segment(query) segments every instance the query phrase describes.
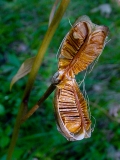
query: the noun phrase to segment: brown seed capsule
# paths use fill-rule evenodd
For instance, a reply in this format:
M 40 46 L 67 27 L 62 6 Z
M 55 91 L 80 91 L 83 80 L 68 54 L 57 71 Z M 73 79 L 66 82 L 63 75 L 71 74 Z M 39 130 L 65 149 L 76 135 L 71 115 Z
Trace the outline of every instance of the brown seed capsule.
M 80 91 L 75 79 L 71 79 L 71 80 L 66 82 L 63 88 L 59 88 L 57 87 L 55 95 L 55 112 L 58 124 L 59 131 L 69 140 L 73 141 L 74 140 L 80 140 L 87 137 L 90 137 L 91 133 L 91 131 L 90 127 L 91 123 L 88 112 L 87 108 L 87 104 L 81 92 Z
M 104 26 L 99 26 L 92 23 L 88 17 L 84 16 L 83 18 L 82 16 L 82 22 L 81 20 L 74 25 L 68 34 L 67 34 L 61 47 L 59 58 L 58 67 L 59 71 L 65 71 L 61 73 L 63 78 L 63 75 L 67 75 L 71 77 L 86 69 L 88 66 L 90 64 L 97 58 L 102 51 L 104 47 L 105 43 L 105 40 L 108 33 L 108 28 Z
M 92 23 L 88 17 L 85 16 L 75 23 L 70 31 L 66 36 L 61 47 L 60 52 L 58 66 L 58 72 L 57 80 L 61 83 L 57 84 L 55 96 L 55 111 L 58 125 L 58 129 L 68 140 L 72 141 L 76 140 L 80 140 L 91 136 L 91 123 L 87 107 L 87 104 L 75 80 L 75 75 L 84 70 L 99 56 L 103 49 L 105 44 L 105 40 L 108 33 L 108 28 L 104 26 L 99 26 Z

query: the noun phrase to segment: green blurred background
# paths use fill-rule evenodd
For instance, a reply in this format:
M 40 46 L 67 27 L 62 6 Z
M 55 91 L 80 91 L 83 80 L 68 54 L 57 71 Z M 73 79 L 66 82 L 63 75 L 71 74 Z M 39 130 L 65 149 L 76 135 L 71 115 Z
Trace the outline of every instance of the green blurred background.
M 53 94 L 47 99 L 31 118 L 28 119 L 21 127 L 18 141 L 14 153 L 13 160 L 72 160 L 120 160 L 120 69 L 119 65 L 120 61 L 120 0 L 85 0 L 78 0 L 74 1 L 72 0 L 56 32 L 46 53 L 41 67 L 35 82 L 31 95 L 29 106 L 32 107 L 35 103 L 43 94 L 50 84 L 51 77 L 57 70 L 57 63 L 56 54 L 62 40 L 70 28 L 69 19 L 73 25 L 75 19 L 82 15 L 88 15 L 94 23 L 109 26 L 110 31 L 106 46 L 98 62 L 91 73 L 87 75 L 85 81 L 87 94 L 88 94 L 90 102 L 91 113 L 93 117 L 92 120 L 94 131 L 92 134 L 91 138 L 75 142 L 69 142 L 57 131 L 54 114 L 53 101 Z M 9 90 L 10 82 L 12 78 L 24 60 L 32 56 L 36 55 L 38 49 L 42 41 L 48 26 L 49 15 L 55 0 L 31 0 L 27 1 L 21 0 L 0 0 L 0 85 L 0 160 L 6 160 L 6 154 L 10 141 L 16 117 L 25 85 L 27 81 L 28 76 L 25 77 L 17 82 L 13 87 L 12 91 Z M 82 80 L 84 73 L 82 73 L 77 76 L 78 83 Z M 108 8 L 104 9 L 105 5 L 101 7 L 101 5 L 106 3 L 108 4 Z M 96 119 L 96 125 L 94 119 Z

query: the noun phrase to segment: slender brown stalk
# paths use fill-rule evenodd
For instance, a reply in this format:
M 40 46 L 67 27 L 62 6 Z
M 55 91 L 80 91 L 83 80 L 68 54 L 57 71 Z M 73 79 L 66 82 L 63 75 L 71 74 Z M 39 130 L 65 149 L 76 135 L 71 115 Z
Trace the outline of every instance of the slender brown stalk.
M 52 21 L 47 31 L 40 48 L 37 55 L 31 71 L 29 77 L 24 93 L 23 97 L 18 114 L 16 120 L 16 121 L 13 132 L 12 137 L 8 151 L 7 158 L 7 160 L 11 160 L 12 159 L 12 155 L 15 147 L 18 136 L 21 123 L 21 119 L 23 114 L 26 107 L 25 107 L 28 101 L 30 93 L 31 90 L 35 79 L 38 71 L 42 62 L 43 58 L 44 55 L 53 36 L 63 15 L 70 1 L 71 0 L 61 0 L 61 2 Z
M 37 55 L 35 60 L 31 71 L 30 74 L 27 85 L 25 91 L 23 98 L 24 101 L 27 101 L 31 90 L 35 79 L 38 71 L 42 62 L 43 58 L 44 55 L 52 38 L 63 15 L 67 7 L 70 0 L 62 0 L 58 9 L 56 12 L 56 13 L 47 31 L 42 43 Z
M 51 84 L 47 90 L 44 94 L 39 100 L 29 111 L 26 115 L 22 118 L 21 123 L 25 122 L 33 113 L 37 110 L 40 106 L 48 97 L 54 90 L 55 89 L 55 85 Z

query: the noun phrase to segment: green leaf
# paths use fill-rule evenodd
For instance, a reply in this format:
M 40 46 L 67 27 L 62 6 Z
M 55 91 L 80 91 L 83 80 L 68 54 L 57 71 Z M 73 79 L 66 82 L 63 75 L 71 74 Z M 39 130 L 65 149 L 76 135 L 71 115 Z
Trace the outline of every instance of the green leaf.
M 5 111 L 5 109 L 3 105 L 1 103 L 0 106 L 0 115 L 4 115 Z
M 15 76 L 13 78 L 10 84 L 10 91 L 12 88 L 13 84 L 26 75 L 31 71 L 32 66 L 35 59 L 35 57 L 31 57 L 33 58 L 28 58 L 28 59 L 24 61 L 26 62 L 23 62 Z
M 24 154 L 24 150 L 18 148 L 17 147 L 14 151 L 13 159 L 22 159 L 20 157 Z
M 8 136 L 4 135 L 6 136 L 2 136 L 2 140 L 1 138 L 0 143 L 1 148 L 3 148 L 7 146 L 10 140 Z

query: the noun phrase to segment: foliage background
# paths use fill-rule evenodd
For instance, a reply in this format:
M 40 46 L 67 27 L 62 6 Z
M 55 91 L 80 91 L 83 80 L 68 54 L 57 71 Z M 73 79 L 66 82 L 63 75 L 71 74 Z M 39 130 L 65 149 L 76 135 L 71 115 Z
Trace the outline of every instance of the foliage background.
M 56 128 L 56 124 L 54 116 L 53 101 L 53 94 L 44 102 L 39 110 L 29 119 L 22 125 L 14 154 L 13 160 L 39 160 L 67 160 L 65 159 L 74 160 L 96 160 L 97 156 L 101 160 L 116 160 L 120 159 L 120 141 L 119 143 L 120 132 L 120 69 L 119 65 L 120 61 L 120 8 L 120 4 L 116 1 L 103 0 L 93 1 L 89 0 L 85 1 L 76 0 L 71 2 L 53 38 L 45 56 L 41 67 L 33 88 L 29 104 L 30 108 L 42 95 L 50 84 L 51 77 L 57 70 L 57 64 L 56 53 L 63 38 L 71 27 L 68 20 L 69 18 L 72 24 L 80 15 L 88 15 L 94 23 L 109 26 L 110 31 L 108 39 L 109 41 L 106 46 L 103 53 L 100 58 L 93 71 L 85 78 L 86 90 L 90 100 L 90 105 L 92 116 L 96 118 L 96 124 L 93 132 L 91 138 L 75 142 L 69 142 L 61 135 L 59 133 Z M 9 90 L 10 81 L 19 68 L 21 63 L 27 58 L 35 55 L 41 43 L 48 26 L 49 16 L 54 0 L 45 1 L 43 0 L 31 0 L 27 1 L 19 0 L 1 0 L 0 3 L 0 50 L 0 120 L 0 159 L 5 160 L 8 147 L 19 106 L 27 78 L 27 76 L 15 84 L 11 92 Z M 91 12 L 92 9 L 104 3 L 109 3 L 112 9 L 111 14 L 107 17 L 99 11 L 94 13 Z M 82 73 L 77 77 L 78 83 L 83 77 L 84 73 Z M 94 119 L 92 117 L 93 125 L 95 124 Z

